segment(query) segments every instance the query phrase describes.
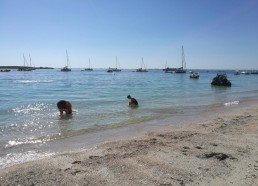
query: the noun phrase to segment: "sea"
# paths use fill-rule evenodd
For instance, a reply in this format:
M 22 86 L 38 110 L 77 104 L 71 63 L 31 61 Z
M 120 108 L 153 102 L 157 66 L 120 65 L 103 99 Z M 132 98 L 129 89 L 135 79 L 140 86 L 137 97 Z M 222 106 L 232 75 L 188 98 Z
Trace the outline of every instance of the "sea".
M 228 78 L 232 82 L 232 87 L 221 87 L 211 86 L 211 80 L 220 70 L 197 70 L 200 74 L 200 79 L 191 79 L 188 72 L 184 74 L 166 73 L 160 69 L 152 70 L 145 72 L 136 72 L 130 69 L 119 72 L 108 73 L 105 69 L 95 69 L 91 71 L 82 71 L 82 69 L 74 69 L 70 72 L 62 72 L 58 69 L 38 69 L 31 71 L 22 71 L 0 72 L 0 98 L 1 102 L 0 113 L 0 168 L 36 159 L 52 156 L 58 153 L 84 148 L 89 145 L 100 143 L 119 134 L 120 136 L 133 135 L 140 131 L 145 133 L 145 129 L 151 128 L 155 131 L 160 125 L 164 124 L 172 126 L 204 119 L 213 113 L 224 113 L 229 110 L 238 109 L 245 105 L 257 102 L 258 88 L 258 75 L 234 75 L 234 70 L 225 70 Z M 70 101 L 75 112 L 70 116 L 60 115 L 56 105 L 59 100 L 66 100 Z M 128 107 L 127 95 L 130 95 L 138 100 L 139 105 L 136 109 Z

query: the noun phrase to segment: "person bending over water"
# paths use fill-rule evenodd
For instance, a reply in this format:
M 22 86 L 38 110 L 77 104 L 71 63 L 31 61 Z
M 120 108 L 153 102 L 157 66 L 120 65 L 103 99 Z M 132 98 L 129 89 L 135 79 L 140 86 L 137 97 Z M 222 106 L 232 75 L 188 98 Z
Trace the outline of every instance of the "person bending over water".
M 138 104 L 137 100 L 129 95 L 127 96 L 128 100 L 128 105 L 132 107 L 137 107 L 138 105 Z
M 57 106 L 60 112 L 60 116 L 61 114 L 62 116 L 64 111 L 66 114 L 72 114 L 72 112 L 73 112 L 71 103 L 69 101 L 61 100 L 57 103 Z

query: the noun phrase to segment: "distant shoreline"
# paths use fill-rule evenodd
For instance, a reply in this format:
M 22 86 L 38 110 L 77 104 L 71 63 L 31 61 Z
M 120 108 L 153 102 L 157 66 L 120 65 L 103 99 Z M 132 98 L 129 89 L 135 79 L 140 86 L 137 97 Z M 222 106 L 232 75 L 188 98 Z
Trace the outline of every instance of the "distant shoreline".
M 0 66 L 0 69 L 24 69 L 22 68 L 31 69 L 55 69 L 52 67 L 36 67 L 22 66 Z

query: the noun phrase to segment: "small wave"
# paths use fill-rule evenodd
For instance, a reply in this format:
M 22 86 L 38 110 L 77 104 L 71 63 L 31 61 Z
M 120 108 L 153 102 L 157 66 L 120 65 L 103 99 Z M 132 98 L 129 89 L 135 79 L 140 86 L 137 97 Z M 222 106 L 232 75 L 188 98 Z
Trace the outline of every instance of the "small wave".
M 239 103 L 239 101 L 234 101 L 232 102 L 224 103 L 224 107 L 225 106 L 238 105 Z
M 54 81 L 52 80 L 17 80 L 13 82 L 17 83 L 49 83 Z
M 8 141 L 8 142 L 5 146 L 6 148 L 15 146 L 25 144 L 32 144 L 41 143 L 45 143 L 51 140 L 49 139 L 36 139 L 30 138 L 32 139 L 18 140 L 12 140 Z
M 0 158 L 0 168 L 4 168 L 9 167 L 16 164 L 22 163 L 39 159 L 41 159 L 52 156 L 55 154 L 53 153 L 39 153 L 35 151 L 27 151 L 29 152 L 21 153 L 12 153 L 8 154 L 5 156 Z
M 21 113 L 26 114 L 33 112 L 37 112 L 48 109 L 49 105 L 47 104 L 41 103 L 37 103 L 35 104 L 30 105 L 32 104 L 30 104 L 26 106 L 25 105 L 23 106 L 12 109 L 13 111 L 13 112 L 17 113 Z

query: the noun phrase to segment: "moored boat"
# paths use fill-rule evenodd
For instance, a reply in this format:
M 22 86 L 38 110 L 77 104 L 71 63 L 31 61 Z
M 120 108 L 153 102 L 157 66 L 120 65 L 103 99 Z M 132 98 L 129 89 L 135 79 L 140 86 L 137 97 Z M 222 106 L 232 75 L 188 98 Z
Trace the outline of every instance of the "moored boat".
M 188 77 L 195 79 L 199 78 L 199 76 L 200 76 L 198 72 L 191 72 L 190 76 Z
M 111 68 L 109 67 L 107 71 L 108 72 L 121 72 L 121 70 L 120 65 L 118 69 L 117 65 L 118 67 L 117 56 L 116 58 L 116 67 L 115 68 Z
M 251 71 L 250 74 L 258 74 L 258 71 Z
M 181 67 L 176 69 L 175 72 L 176 73 L 186 73 L 185 67 L 186 69 L 186 64 L 185 60 L 184 49 L 182 45 L 182 66 Z
M 236 70 L 234 74 L 235 75 L 240 75 L 240 74 L 239 70 Z
M 71 69 L 67 66 L 66 66 L 62 68 L 61 71 L 66 72 L 71 71 Z
M 19 67 L 18 70 L 19 71 L 32 71 L 33 70 L 32 67 L 29 67 L 26 59 L 23 53 L 24 62 L 24 66 L 23 67 Z
M 240 73 L 243 75 L 249 75 L 250 73 L 251 72 L 243 71 Z
M 144 62 L 142 57 L 142 59 L 141 68 L 136 69 L 136 72 L 148 72 L 146 68 Z M 144 68 L 143 69 L 143 67 L 144 67 Z
M 227 77 L 226 73 L 222 72 L 216 74 L 218 75 L 212 79 L 211 84 L 211 85 L 222 86 L 231 86 L 231 82 L 227 79 Z
M 112 68 L 108 67 L 110 68 L 106 71 L 109 72 L 113 72 Z
M 10 69 L 6 69 L 2 70 L 1 68 L 0 72 L 10 72 L 11 70 Z
M 186 71 L 187 70 L 183 69 L 183 67 L 177 69 L 176 68 L 175 73 L 186 73 Z
M 84 69 L 83 71 L 93 71 L 93 68 L 91 67 L 91 63 L 89 58 L 89 67 Z
M 67 51 L 66 52 L 67 63 L 65 67 L 61 68 L 62 73 L 63 72 L 67 72 L 71 71 L 69 59 Z
M 172 73 L 176 71 L 178 69 L 176 68 L 170 68 L 168 67 L 162 70 L 166 73 Z
M 137 71 L 135 72 L 149 72 L 145 69 L 139 68 L 135 70 Z

